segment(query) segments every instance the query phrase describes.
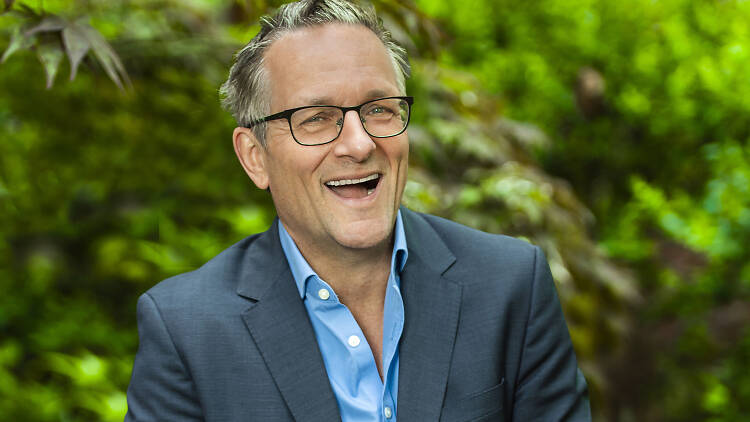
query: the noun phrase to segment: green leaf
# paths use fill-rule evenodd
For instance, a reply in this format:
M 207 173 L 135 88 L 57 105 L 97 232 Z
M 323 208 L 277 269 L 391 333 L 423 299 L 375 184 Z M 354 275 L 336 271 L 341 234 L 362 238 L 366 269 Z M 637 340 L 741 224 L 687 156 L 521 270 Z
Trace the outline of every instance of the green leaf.
M 55 40 L 50 40 L 41 44 L 37 47 L 37 55 L 44 68 L 46 76 L 46 88 L 49 89 L 52 87 L 54 79 L 59 68 L 60 63 L 64 55 L 62 48 L 58 40 L 54 39 Z
M 34 26 L 27 30 L 25 35 L 30 36 L 42 32 L 50 32 L 59 31 L 66 27 L 66 22 L 61 18 L 54 15 L 50 15 L 41 20 L 38 24 Z
M 84 24 L 79 26 L 82 32 L 86 37 L 96 57 L 110 78 L 120 89 L 124 89 L 124 85 L 130 85 L 130 81 L 123 65 L 119 57 L 114 50 L 99 32 L 94 28 L 88 24 Z
M 62 39 L 70 64 L 70 80 L 74 79 L 76 75 L 78 66 L 89 50 L 91 45 L 84 31 L 77 24 L 73 23 L 65 27 L 62 32 Z
M 27 49 L 33 45 L 36 38 L 34 35 L 28 36 L 22 32 L 20 27 L 16 27 L 13 32 L 10 42 L 3 55 L 0 59 L 0 63 L 4 63 L 12 54 L 19 50 Z

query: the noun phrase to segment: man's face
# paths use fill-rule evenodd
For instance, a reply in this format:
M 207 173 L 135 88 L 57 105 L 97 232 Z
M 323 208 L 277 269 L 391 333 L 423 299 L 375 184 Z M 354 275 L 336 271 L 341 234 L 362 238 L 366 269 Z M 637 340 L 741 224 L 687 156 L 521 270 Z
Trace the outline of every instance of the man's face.
M 408 138 L 406 133 L 390 138 L 372 138 L 365 132 L 356 112 L 350 111 L 345 116 L 342 130 L 338 138 L 329 144 L 314 146 L 299 146 L 292 137 L 287 121 L 283 119 L 269 122 L 266 149 L 256 148 L 260 163 L 258 174 L 250 174 L 258 188 L 270 187 L 277 213 L 287 229 L 303 251 L 312 249 L 332 253 L 341 248 L 374 248 L 388 246 L 407 176 L 408 154 Z M 345 106 L 353 106 L 376 98 L 400 95 L 393 67 L 385 47 L 369 29 L 358 25 L 330 24 L 295 31 L 284 36 L 271 46 L 265 56 L 265 65 L 270 75 L 271 91 L 271 113 L 297 107 L 319 104 Z M 361 179 L 377 175 L 377 185 L 368 195 L 368 186 L 361 184 L 344 187 L 331 186 L 331 182 Z

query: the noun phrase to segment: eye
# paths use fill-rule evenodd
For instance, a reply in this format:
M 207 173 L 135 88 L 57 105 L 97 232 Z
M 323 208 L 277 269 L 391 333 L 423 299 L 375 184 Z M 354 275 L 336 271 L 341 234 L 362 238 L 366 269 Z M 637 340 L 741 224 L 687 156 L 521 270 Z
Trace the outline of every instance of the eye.
M 325 111 L 321 111 L 305 118 L 300 124 L 316 124 L 328 122 L 332 120 L 333 116 L 331 112 Z
M 392 115 L 393 111 L 388 107 L 382 104 L 373 104 L 366 109 L 366 116 L 385 116 Z

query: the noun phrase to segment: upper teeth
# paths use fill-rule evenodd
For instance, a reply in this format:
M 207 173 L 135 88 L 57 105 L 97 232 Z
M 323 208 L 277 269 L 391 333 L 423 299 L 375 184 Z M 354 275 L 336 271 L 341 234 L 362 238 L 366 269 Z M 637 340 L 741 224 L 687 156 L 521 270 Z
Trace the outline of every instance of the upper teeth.
M 359 179 L 354 179 L 334 180 L 324 183 L 329 186 L 340 186 L 361 183 L 376 179 L 380 176 L 377 174 L 373 174 Z

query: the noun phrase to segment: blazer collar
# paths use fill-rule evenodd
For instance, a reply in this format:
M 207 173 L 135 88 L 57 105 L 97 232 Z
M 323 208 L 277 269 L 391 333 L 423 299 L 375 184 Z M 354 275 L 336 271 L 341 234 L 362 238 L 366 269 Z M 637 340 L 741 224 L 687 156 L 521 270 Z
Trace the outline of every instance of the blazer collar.
M 294 419 L 300 422 L 329 421 L 340 420 L 337 402 L 330 385 L 314 332 L 303 303 L 298 293 L 290 270 L 280 245 L 277 219 L 269 230 L 259 235 L 249 246 L 244 256 L 237 289 L 238 295 L 251 299 L 254 303 L 242 314 L 242 318 L 270 372 Z
M 402 207 L 402 212 L 410 256 L 401 275 L 401 287 L 405 311 L 405 322 L 399 349 L 399 382 L 397 416 L 400 420 L 439 420 L 448 379 L 453 348 L 458 326 L 461 297 L 461 285 L 445 277 L 446 273 L 455 262 L 456 258 L 436 231 L 423 217 Z
M 452 266 L 456 259 L 441 237 L 422 215 L 401 206 L 400 209 L 408 246 L 411 254 L 412 249 L 433 271 L 443 274 Z
M 281 247 L 276 220 L 269 230 L 257 236 L 243 255 L 237 289 L 238 294 L 254 302 L 242 317 L 295 420 L 300 421 L 340 420 L 336 399 L 332 391 L 312 327 Z M 461 296 L 461 285 L 445 277 L 445 273 L 455 263 L 456 258 L 436 231 L 421 215 L 401 207 L 403 221 L 409 252 L 409 257 L 401 273 L 401 287 L 405 310 L 405 321 L 399 349 L 399 385 L 397 417 L 403 420 L 438 420 L 446 388 L 452 352 L 458 325 Z

